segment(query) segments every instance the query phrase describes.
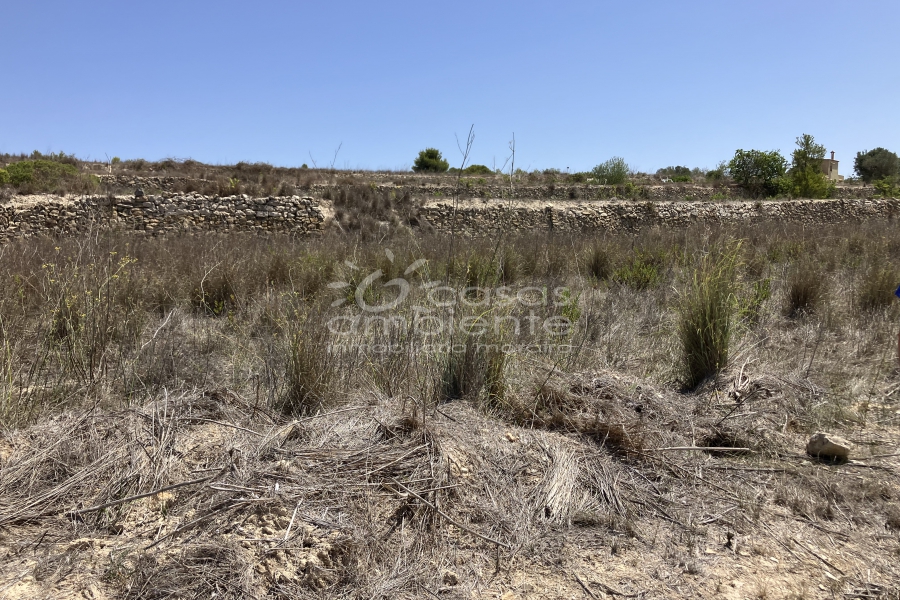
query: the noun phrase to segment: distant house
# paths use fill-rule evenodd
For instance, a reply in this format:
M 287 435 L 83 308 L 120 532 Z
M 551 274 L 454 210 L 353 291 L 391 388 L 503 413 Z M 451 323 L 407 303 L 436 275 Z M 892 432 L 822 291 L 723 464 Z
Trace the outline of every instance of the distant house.
M 838 174 L 838 167 L 839 161 L 834 159 L 835 152 L 831 151 L 831 159 L 823 159 L 821 163 L 821 169 L 828 179 L 835 182 L 839 182 L 844 180 L 844 176 Z

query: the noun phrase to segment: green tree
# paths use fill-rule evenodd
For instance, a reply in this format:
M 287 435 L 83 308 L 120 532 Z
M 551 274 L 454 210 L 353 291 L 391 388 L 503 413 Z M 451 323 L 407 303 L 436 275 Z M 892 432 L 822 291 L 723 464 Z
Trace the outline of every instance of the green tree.
M 900 159 L 897 154 L 884 148 L 879 147 L 870 151 L 858 152 L 854 161 L 854 169 L 861 179 L 868 183 L 875 181 L 900 175 Z
M 490 168 L 485 165 L 478 164 L 474 164 L 465 168 L 463 172 L 468 175 L 486 175 L 493 174 L 493 172 Z
M 743 150 L 739 149 L 728 164 L 728 169 L 733 179 L 754 197 L 773 196 L 784 190 L 787 161 L 778 151 Z
M 812 135 L 804 134 L 796 139 L 797 148 L 792 152 L 792 166 L 789 173 L 791 180 L 791 194 L 797 197 L 808 198 L 826 198 L 832 195 L 834 187 L 823 172 L 821 167 L 826 151 L 825 146 L 816 143 Z
M 613 157 L 593 168 L 591 172 L 592 175 L 599 183 L 609 185 L 622 185 L 627 179 L 630 169 L 624 159 L 620 157 Z
M 449 168 L 449 162 L 443 159 L 440 151 L 434 148 L 428 148 L 420 152 L 414 163 L 412 170 L 418 173 L 426 172 L 441 173 L 446 172 Z
M 656 173 L 658 175 L 667 175 L 672 176 L 683 175 L 690 176 L 692 173 L 691 169 L 690 169 L 685 166 L 669 166 L 669 167 L 658 169 Z

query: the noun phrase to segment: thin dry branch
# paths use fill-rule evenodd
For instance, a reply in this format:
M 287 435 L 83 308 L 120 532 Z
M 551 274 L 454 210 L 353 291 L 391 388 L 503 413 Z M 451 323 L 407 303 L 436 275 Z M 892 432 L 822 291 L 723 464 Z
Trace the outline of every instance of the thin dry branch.
M 433 504 L 418 494 L 418 493 L 392 478 L 392 481 L 407 492 L 421 501 L 450 523 L 458 528 L 471 534 L 483 540 L 507 549 L 511 549 L 510 545 L 499 540 L 494 539 L 478 532 L 460 523 L 439 509 Z

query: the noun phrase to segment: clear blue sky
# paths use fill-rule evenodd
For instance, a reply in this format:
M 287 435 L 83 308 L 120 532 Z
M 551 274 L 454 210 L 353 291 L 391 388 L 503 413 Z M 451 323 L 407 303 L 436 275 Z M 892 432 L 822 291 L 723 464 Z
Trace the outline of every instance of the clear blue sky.
M 841 172 L 849 176 L 856 151 L 883 146 L 900 153 L 900 44 L 897 40 L 900 6 L 898 0 L 716 0 L 678 1 L 639 0 L 560 2 L 381 2 L 167 1 L 142 2 L 5 0 L 0 11 L 0 55 L 4 56 L 0 94 L 0 152 L 63 151 L 85 158 L 191 158 L 211 163 L 264 161 L 279 165 L 329 164 L 341 142 L 336 168 L 408 168 L 419 150 L 434 145 L 455 165 L 460 161 L 455 134 L 463 141 L 472 123 L 476 132 L 472 161 L 498 167 L 508 155 L 507 143 L 515 132 L 518 167 L 586 170 L 612 156 L 621 156 L 637 170 L 652 171 L 671 164 L 711 168 L 739 148 L 778 149 L 788 157 L 798 135 L 810 132 L 842 161 Z

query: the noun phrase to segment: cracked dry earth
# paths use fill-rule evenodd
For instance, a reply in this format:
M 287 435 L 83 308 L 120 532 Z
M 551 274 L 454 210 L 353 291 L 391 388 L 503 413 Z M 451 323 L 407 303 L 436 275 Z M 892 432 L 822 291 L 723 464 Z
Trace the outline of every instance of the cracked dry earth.
M 131 410 L 76 410 L 0 437 L 0 598 L 648 598 L 800 599 L 805 598 L 900 598 L 900 460 L 897 456 L 899 405 L 887 388 L 880 406 L 868 406 L 865 423 L 840 432 L 855 444 L 854 459 L 844 465 L 822 462 L 805 455 L 804 408 L 821 400 L 821 392 L 806 382 L 741 374 L 691 396 L 653 388 L 620 373 L 605 371 L 547 377 L 547 389 L 524 415 L 502 406 L 486 410 L 464 400 L 423 408 L 413 400 L 372 396 L 312 417 L 291 421 L 259 409 L 229 390 L 196 390 L 162 396 Z M 734 450 L 662 450 L 700 446 Z

